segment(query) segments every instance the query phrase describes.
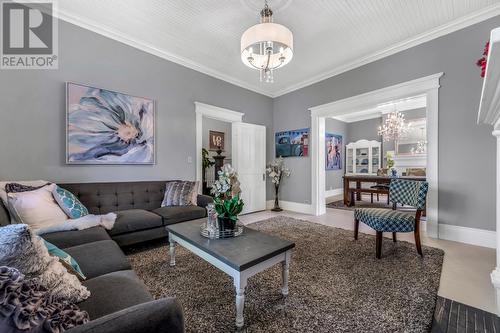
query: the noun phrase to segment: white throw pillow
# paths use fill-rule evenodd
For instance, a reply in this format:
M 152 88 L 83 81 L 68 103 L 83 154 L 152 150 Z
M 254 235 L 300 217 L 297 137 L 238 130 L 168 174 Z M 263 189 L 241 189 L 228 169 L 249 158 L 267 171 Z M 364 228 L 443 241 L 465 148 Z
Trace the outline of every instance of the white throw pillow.
M 8 203 L 7 194 L 5 190 L 5 186 L 10 183 L 15 183 L 23 185 L 38 187 L 36 186 L 42 186 L 50 182 L 43 180 L 34 180 L 32 181 L 0 181 L 0 197 L 6 207 L 7 207 Z
M 27 192 L 11 193 L 7 193 L 8 201 L 8 208 L 12 215 L 12 217 L 16 223 L 23 223 L 28 225 L 34 230 L 40 229 L 66 221 L 68 217 L 53 198 L 52 192 L 56 185 L 54 184 L 50 184 L 39 189 Z

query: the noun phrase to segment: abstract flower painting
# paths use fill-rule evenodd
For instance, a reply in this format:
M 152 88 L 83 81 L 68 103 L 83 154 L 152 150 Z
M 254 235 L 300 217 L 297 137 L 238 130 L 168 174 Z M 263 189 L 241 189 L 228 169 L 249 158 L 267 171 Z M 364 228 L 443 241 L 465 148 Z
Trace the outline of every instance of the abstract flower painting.
M 66 160 L 68 164 L 155 164 L 155 105 L 153 100 L 124 94 L 108 90 L 71 83 L 67 83 L 67 153 Z

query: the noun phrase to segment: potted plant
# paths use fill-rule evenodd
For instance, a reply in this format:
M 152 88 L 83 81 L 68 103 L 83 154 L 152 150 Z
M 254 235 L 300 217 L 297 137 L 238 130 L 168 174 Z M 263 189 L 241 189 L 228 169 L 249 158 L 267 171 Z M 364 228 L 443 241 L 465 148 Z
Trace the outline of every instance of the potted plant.
M 230 230 L 234 230 L 239 215 L 243 208 L 244 204 L 240 197 L 241 190 L 236 171 L 229 164 L 225 164 L 218 173 L 218 180 L 215 181 L 211 191 L 214 196 L 214 207 L 218 215 L 219 229 L 221 231 Z
M 389 152 L 387 152 L 386 155 L 386 165 L 388 169 L 391 169 L 394 165 L 394 160 L 392 158 L 392 154 Z
M 283 176 L 290 177 L 291 172 L 284 164 L 284 160 L 280 155 L 280 157 L 267 165 L 266 171 L 271 180 L 274 185 L 275 189 L 275 196 L 274 207 L 271 211 L 276 211 L 278 212 L 283 210 L 279 206 L 279 189 Z

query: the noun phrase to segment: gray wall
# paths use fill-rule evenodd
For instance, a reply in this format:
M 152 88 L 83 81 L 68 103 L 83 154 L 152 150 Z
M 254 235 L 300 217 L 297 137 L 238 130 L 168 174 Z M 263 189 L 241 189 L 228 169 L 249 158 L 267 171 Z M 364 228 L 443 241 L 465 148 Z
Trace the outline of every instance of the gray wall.
M 348 132 L 348 141 L 346 141 L 346 144 L 352 143 L 363 139 L 368 140 L 372 140 L 381 141 L 381 137 L 377 135 L 378 129 L 382 122 L 382 117 L 378 118 L 370 119 L 349 123 L 347 124 Z
M 274 99 L 274 108 L 273 121 L 275 130 L 306 127 L 310 126 L 310 114 L 308 108 L 433 74 L 444 71 L 439 92 L 439 213 L 440 223 L 495 230 L 495 141 L 488 126 L 477 126 L 476 121 L 482 82 L 475 62 L 481 55 L 491 29 L 500 26 L 500 16 L 491 19 L 366 65 Z M 310 157 L 293 160 L 287 160 L 293 172 L 290 180 L 283 184 L 281 195 L 283 200 L 305 203 L 310 203 L 311 195 L 311 168 Z
M 274 156 L 274 131 L 310 127 L 310 115 L 307 108 L 444 71 L 439 96 L 439 202 L 440 222 L 450 224 L 494 230 L 495 184 L 495 144 L 489 127 L 475 125 L 482 81 L 475 63 L 480 56 L 491 29 L 500 26 L 500 16 L 486 21 L 336 76 L 275 99 L 263 96 L 170 62 L 64 22 L 59 24 L 60 70 L 20 70 L 2 71 L 0 77 L 1 104 L 0 115 L 0 179 L 24 179 L 43 178 L 54 181 L 101 181 L 146 180 L 175 178 L 194 179 L 196 165 L 188 163 L 188 156 L 195 157 L 195 127 L 194 100 L 246 113 L 244 121 L 267 126 L 268 160 Z M 64 81 L 79 82 L 155 99 L 157 103 L 157 164 L 153 166 L 68 166 L 64 165 L 65 125 Z M 282 184 L 281 199 L 290 201 L 309 203 L 311 194 L 310 158 L 287 158 L 286 163 L 292 170 L 292 177 Z M 268 187 L 268 198 L 273 198 L 272 189 Z
M 325 125 L 325 129 L 327 133 L 342 135 L 343 140 L 342 153 L 342 170 L 326 170 L 325 174 L 325 187 L 327 191 L 330 190 L 342 188 L 342 177 L 344 173 L 345 167 L 345 146 L 348 134 L 347 131 L 347 124 L 341 121 L 328 118 L 330 119 L 326 119 Z
M 267 126 L 267 137 L 273 138 L 272 125 L 272 99 L 192 70 L 67 23 L 60 21 L 59 30 L 59 70 L 5 70 L 0 72 L 0 88 L 1 94 L 0 111 L 0 179 L 22 180 L 40 178 L 55 181 L 69 181 L 74 182 L 185 179 L 195 179 L 195 113 L 194 100 L 245 113 L 244 121 Z M 156 125 L 157 165 L 151 166 L 65 166 L 65 81 L 83 83 L 131 94 L 156 99 L 157 112 Z M 269 139 L 268 156 L 273 157 L 273 142 Z M 193 158 L 193 163 L 188 163 L 188 156 Z

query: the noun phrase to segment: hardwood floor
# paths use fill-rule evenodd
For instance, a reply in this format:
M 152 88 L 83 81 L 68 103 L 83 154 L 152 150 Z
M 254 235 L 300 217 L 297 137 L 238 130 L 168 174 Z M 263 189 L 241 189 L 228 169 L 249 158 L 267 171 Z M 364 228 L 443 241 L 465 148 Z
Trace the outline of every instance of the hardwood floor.
M 494 314 L 445 298 L 438 296 L 432 326 L 431 333 L 484 333 L 500 333 L 500 318 Z

